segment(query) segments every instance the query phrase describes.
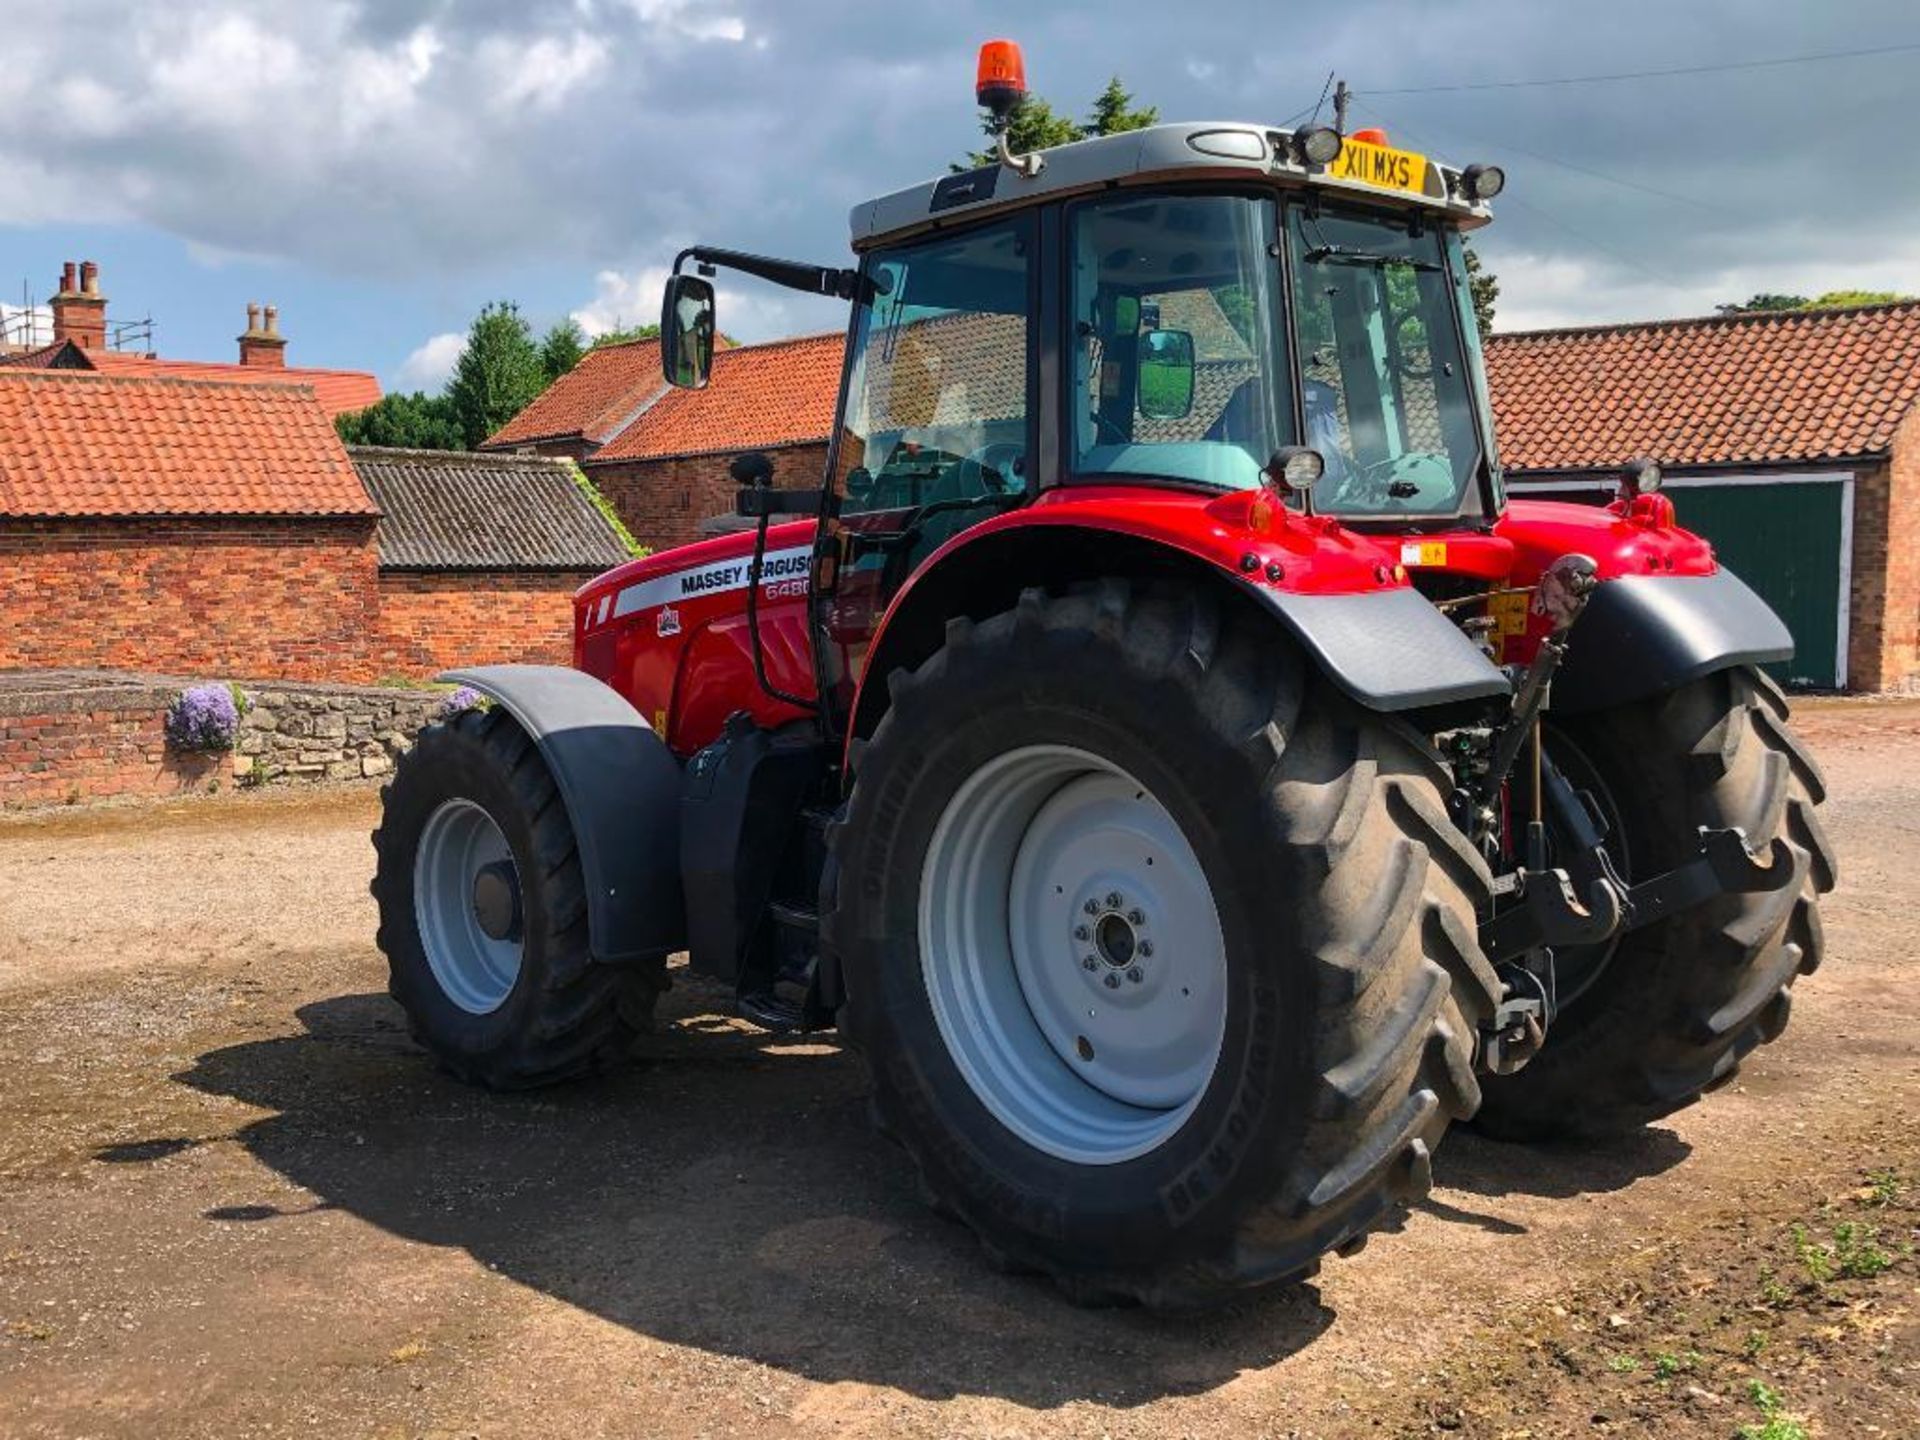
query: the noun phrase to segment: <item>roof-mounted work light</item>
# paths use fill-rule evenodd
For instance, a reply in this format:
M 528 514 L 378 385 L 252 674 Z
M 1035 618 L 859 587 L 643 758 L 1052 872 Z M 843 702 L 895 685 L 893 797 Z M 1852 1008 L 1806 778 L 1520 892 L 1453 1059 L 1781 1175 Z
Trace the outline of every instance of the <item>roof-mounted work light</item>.
M 1337 159 L 1343 147 L 1343 138 L 1337 130 L 1329 126 L 1314 126 L 1294 133 L 1293 142 L 1297 157 L 1303 163 L 1326 165 Z
M 1459 191 L 1468 201 L 1483 202 L 1492 199 L 1503 191 L 1505 180 L 1504 170 L 1496 165 L 1470 164 L 1459 174 L 1458 183 Z
M 976 76 L 976 101 L 991 114 L 1000 162 L 1029 179 L 1039 173 L 1045 162 L 1039 154 L 1015 156 L 1008 145 L 1008 129 L 1013 112 L 1027 93 L 1023 59 L 1019 46 L 1011 40 L 996 39 L 985 42 L 980 48 Z

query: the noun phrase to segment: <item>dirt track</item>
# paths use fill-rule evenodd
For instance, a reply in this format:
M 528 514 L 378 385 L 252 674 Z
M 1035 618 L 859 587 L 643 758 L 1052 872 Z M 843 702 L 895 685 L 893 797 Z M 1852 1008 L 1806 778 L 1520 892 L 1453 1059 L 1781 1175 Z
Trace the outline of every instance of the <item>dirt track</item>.
M 1731 1435 L 1760 1417 L 1747 1383 L 1761 1378 L 1820 1436 L 1920 1436 L 1919 1268 L 1911 1254 L 1920 1166 L 1920 701 L 1808 705 L 1801 716 L 1834 792 L 1825 814 L 1845 871 L 1827 906 L 1828 965 L 1801 985 L 1788 1035 L 1752 1058 L 1735 1087 L 1633 1141 L 1586 1152 L 1528 1150 L 1451 1136 L 1431 1201 L 1314 1284 L 1202 1321 L 1070 1309 L 1040 1283 L 992 1274 L 963 1233 L 920 1208 L 903 1164 L 867 1129 L 857 1067 L 830 1044 L 775 1044 L 711 1013 L 719 997 L 682 985 L 642 1068 L 616 1080 L 515 1100 L 478 1096 L 436 1074 L 406 1040 L 371 939 L 369 793 L 290 801 L 258 797 L 0 822 L 0 1436 L 556 1436 L 756 1434 L 1393 1435 Z M 1875 1225 L 1890 1268 L 1814 1285 L 1806 1254 L 1854 1223 Z

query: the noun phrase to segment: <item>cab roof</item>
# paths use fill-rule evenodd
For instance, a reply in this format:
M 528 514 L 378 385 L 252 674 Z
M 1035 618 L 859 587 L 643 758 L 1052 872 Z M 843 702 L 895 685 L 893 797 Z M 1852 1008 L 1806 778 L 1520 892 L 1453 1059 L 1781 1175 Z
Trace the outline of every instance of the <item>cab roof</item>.
M 1462 198 L 1458 183 L 1461 171 L 1425 156 L 1419 191 L 1394 189 L 1334 175 L 1339 163 L 1324 167 L 1298 161 L 1291 130 L 1245 122 L 1189 122 L 1159 125 L 1046 149 L 1040 174 L 1029 177 L 998 163 L 928 181 L 858 205 L 849 216 L 854 249 L 1048 198 L 1114 187 L 1173 181 L 1266 179 L 1289 187 L 1314 190 L 1382 208 L 1419 210 L 1448 217 L 1463 229 L 1477 228 L 1492 219 L 1487 204 Z

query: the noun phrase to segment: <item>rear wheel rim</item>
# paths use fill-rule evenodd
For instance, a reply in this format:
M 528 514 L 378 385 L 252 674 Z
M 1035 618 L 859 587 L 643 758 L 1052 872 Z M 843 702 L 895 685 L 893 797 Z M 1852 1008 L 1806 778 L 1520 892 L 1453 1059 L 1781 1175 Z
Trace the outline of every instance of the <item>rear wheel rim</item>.
M 524 952 L 519 919 L 519 881 L 510 846 L 495 820 L 483 807 L 467 799 L 450 799 L 435 809 L 423 829 L 414 862 L 414 914 L 425 958 L 440 989 L 455 1006 L 471 1014 L 490 1014 L 503 1004 L 518 980 Z M 504 878 L 513 902 L 504 912 L 499 898 Z
M 953 795 L 935 828 L 920 878 L 919 935 L 922 971 L 933 1014 L 949 1054 L 976 1096 L 1000 1124 L 1040 1151 L 1078 1164 L 1116 1165 L 1164 1144 L 1197 1108 L 1219 1063 L 1227 1019 L 1227 961 L 1218 914 L 1203 867 L 1176 820 L 1144 785 L 1111 761 L 1072 747 L 1030 745 L 983 764 Z

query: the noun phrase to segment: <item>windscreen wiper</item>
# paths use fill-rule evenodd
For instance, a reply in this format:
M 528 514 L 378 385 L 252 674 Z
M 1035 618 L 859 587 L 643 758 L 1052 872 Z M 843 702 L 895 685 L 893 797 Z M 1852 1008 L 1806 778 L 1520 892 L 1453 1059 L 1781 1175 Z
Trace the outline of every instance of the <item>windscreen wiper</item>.
M 1421 271 L 1438 272 L 1443 268 L 1437 263 L 1339 245 L 1325 244 L 1305 251 L 1304 258 L 1311 263 L 1328 262 L 1379 266 L 1398 265 Z

